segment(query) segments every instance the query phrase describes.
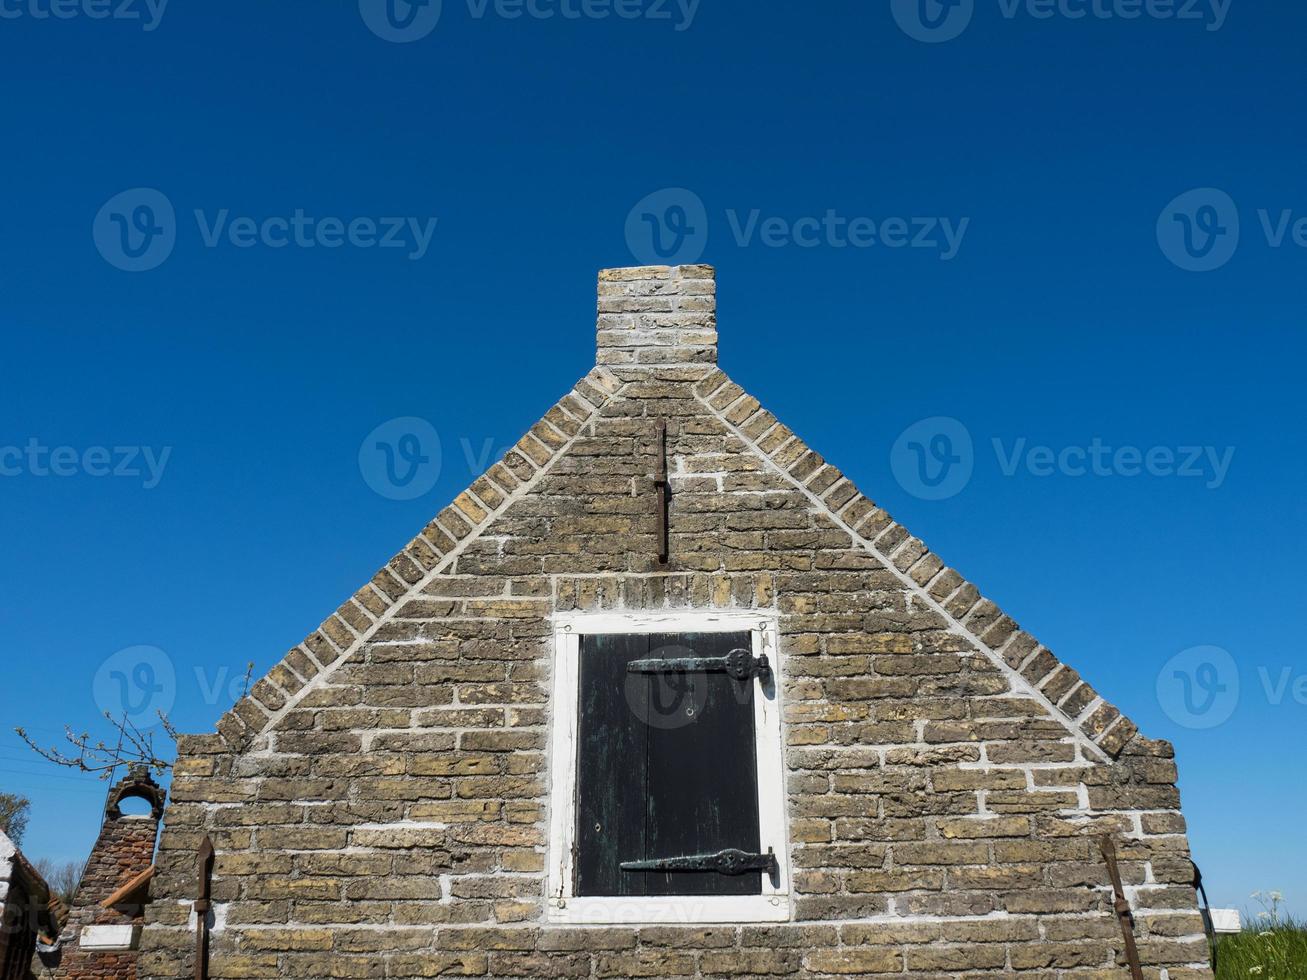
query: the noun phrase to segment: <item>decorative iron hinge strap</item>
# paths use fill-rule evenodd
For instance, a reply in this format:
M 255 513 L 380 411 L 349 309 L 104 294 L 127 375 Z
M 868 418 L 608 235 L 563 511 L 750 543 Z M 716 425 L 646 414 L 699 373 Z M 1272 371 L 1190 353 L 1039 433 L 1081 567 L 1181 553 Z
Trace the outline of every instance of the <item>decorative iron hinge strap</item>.
M 772 848 L 765 854 L 751 853 L 736 849 L 726 849 L 715 853 L 625 862 L 619 866 L 624 871 L 667 872 L 714 872 L 725 875 L 737 875 L 749 872 L 765 872 L 773 876 L 779 875 L 778 863 Z
M 628 673 L 675 673 L 724 672 L 736 680 L 748 680 L 755 676 L 766 677 L 770 675 L 770 665 L 766 654 L 755 657 L 751 651 L 742 648 L 733 650 L 724 657 L 695 657 L 635 660 L 628 664 Z

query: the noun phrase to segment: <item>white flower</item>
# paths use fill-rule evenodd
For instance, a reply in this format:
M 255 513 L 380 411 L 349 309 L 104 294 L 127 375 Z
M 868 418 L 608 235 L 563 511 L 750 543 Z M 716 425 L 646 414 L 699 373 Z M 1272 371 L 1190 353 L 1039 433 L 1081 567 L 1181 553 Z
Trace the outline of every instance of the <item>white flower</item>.
M 1249 973 L 1252 974 L 1261 974 L 1263 971 L 1263 966 L 1259 965 L 1250 968 Z

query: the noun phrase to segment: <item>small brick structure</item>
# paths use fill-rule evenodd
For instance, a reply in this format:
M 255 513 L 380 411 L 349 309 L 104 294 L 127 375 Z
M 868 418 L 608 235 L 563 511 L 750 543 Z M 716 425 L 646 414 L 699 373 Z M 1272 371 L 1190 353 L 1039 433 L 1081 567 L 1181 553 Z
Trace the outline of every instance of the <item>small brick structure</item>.
M 8 835 L 0 830 L 0 980 L 27 980 L 30 976 L 37 943 L 43 936 L 47 942 L 56 929 L 54 909 L 48 884 Z
M 138 942 L 149 894 L 154 853 L 166 795 L 143 766 L 131 766 L 128 775 L 111 787 L 100 832 L 90 854 L 61 934 L 57 965 L 47 974 L 58 980 L 135 980 L 137 974 Z M 150 812 L 141 814 L 122 813 L 121 802 L 135 797 L 149 804 Z
M 1096 691 L 718 369 L 715 274 L 707 265 L 606 270 L 600 274 L 597 364 L 499 461 L 262 679 L 210 734 L 181 738 L 138 971 L 143 980 L 193 976 L 195 851 L 207 835 L 215 846 L 210 977 L 588 977 L 849 976 L 1096 978 L 1124 976 L 1123 940 L 1097 838 L 1114 837 L 1146 977 L 1194 980 L 1210 976 L 1170 745 L 1146 738 Z M 644 920 L 596 925 L 556 925 L 563 899 L 547 885 L 559 844 L 551 834 L 550 789 L 568 770 L 556 736 L 566 720 L 554 692 L 560 623 L 591 612 L 617 618 L 679 611 L 751 617 L 771 625 L 781 722 L 785 894 L 772 900 L 772 922 Z M 663 564 L 651 484 L 664 438 L 671 503 L 665 515 L 669 559 Z

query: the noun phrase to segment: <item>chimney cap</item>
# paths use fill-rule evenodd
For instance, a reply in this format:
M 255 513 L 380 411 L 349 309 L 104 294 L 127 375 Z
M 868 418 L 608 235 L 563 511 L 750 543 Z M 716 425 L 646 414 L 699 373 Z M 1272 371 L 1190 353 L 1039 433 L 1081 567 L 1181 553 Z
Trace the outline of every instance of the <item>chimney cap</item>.
M 713 266 L 699 265 L 621 267 L 600 270 L 598 279 L 597 364 L 609 366 L 654 368 L 675 364 L 717 364 L 716 275 Z
M 151 805 L 151 817 L 157 821 L 162 815 L 166 797 L 166 793 L 152 777 L 148 764 L 141 762 L 133 762 L 128 765 L 128 774 L 111 788 L 105 811 L 105 820 L 117 820 L 123 816 L 120 806 L 122 800 L 129 798 L 141 798 Z

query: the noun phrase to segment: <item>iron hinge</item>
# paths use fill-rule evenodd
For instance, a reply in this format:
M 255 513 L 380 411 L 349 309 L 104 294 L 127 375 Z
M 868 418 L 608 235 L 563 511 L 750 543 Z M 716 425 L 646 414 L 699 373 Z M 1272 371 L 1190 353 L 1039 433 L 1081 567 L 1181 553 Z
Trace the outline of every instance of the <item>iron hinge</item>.
M 736 680 L 748 680 L 755 676 L 766 679 L 771 673 L 769 661 L 766 655 L 755 656 L 749 649 L 737 648 L 724 657 L 694 657 L 638 660 L 630 662 L 627 669 L 631 673 L 677 673 L 724 672 Z
M 625 862 L 621 863 L 620 868 L 624 871 L 669 872 L 714 872 L 725 875 L 737 875 L 749 872 L 765 872 L 774 877 L 779 874 L 779 866 L 773 850 L 769 848 L 767 854 L 751 853 L 736 849 L 725 849 L 715 853 Z

